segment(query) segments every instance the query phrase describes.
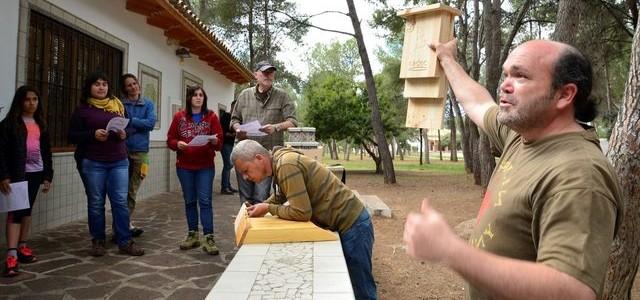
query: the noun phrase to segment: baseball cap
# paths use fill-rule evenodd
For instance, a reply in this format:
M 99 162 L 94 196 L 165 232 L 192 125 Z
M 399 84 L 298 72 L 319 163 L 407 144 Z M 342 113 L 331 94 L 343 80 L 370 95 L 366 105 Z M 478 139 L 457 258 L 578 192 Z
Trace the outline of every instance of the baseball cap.
M 270 69 L 273 69 L 273 71 L 277 71 L 277 68 L 274 66 L 269 62 L 265 60 L 266 61 L 261 61 L 256 64 L 255 72 L 256 71 L 258 71 L 263 72 Z

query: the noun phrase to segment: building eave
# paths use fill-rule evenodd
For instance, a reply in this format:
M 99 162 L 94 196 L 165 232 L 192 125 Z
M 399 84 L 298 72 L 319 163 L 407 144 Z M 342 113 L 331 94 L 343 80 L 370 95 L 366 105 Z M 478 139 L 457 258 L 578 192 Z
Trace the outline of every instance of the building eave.
M 127 10 L 144 15 L 147 19 L 148 24 L 162 29 L 167 39 L 189 49 L 190 53 L 194 55 L 233 82 L 240 84 L 246 83 L 254 79 L 251 71 L 245 67 L 215 35 L 189 8 L 182 0 L 127 0 L 126 5 Z

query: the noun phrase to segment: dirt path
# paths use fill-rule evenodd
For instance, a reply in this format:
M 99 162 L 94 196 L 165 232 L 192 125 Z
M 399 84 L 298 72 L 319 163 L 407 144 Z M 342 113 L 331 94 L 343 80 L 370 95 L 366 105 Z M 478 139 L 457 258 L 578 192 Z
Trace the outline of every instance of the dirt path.
M 373 258 L 374 275 L 378 284 L 379 299 L 465 299 L 464 282 L 458 275 L 442 266 L 416 261 L 408 257 L 402 247 L 402 234 L 406 217 L 409 212 L 418 210 L 423 197 L 429 197 L 432 206 L 443 214 L 452 227 L 475 217 L 481 201 L 481 188 L 473 184 L 473 178 L 466 175 L 452 175 L 423 172 L 396 172 L 398 185 L 383 185 L 383 178 L 369 173 L 358 173 L 350 172 L 346 183 L 361 194 L 374 194 L 383 199 L 393 211 L 393 218 L 389 219 L 378 217 L 374 217 L 375 239 Z M 639 279 L 637 277 L 632 299 L 640 299 Z

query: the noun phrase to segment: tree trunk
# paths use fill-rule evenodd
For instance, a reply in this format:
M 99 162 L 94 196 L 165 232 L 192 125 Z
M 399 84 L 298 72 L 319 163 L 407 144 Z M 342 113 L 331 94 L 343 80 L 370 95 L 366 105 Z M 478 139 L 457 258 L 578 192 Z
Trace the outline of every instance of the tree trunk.
M 424 145 L 423 138 L 423 129 L 420 128 L 419 130 L 420 138 L 419 153 L 419 157 L 420 165 L 423 165 L 423 143 Z
M 633 41 L 629 73 L 624 95 L 624 102 L 619 112 L 617 120 L 610 138 L 609 148 L 607 155 L 611 161 L 615 170 L 622 188 L 622 197 L 624 204 L 624 216 L 622 224 L 613 243 L 603 293 L 603 299 L 630 299 L 635 276 L 638 269 L 640 253 L 640 127 L 640 33 L 637 25 Z
M 438 143 L 437 148 L 439 152 L 439 158 L 441 162 L 443 159 L 442 152 L 443 146 L 442 148 L 442 143 L 440 129 L 437 130 L 438 136 Z
M 376 138 L 377 146 L 383 166 L 384 178 L 384 182 L 388 184 L 396 183 L 395 173 L 393 164 L 389 150 L 380 113 L 375 83 L 371 67 L 363 37 L 359 21 L 353 0 L 346 0 L 349 10 L 349 15 L 353 26 L 359 53 L 361 58 L 365 76 L 368 95 L 368 100 L 371 111 L 372 121 L 372 127 Z
M 468 116 L 465 116 L 465 120 L 464 122 L 466 130 L 463 136 L 463 148 L 463 152 L 465 163 L 465 170 L 469 173 L 474 173 L 474 182 L 476 185 L 480 184 L 479 160 L 476 154 L 478 146 L 477 143 L 479 138 L 477 126 L 472 122 Z M 481 42 L 479 37 L 480 25 L 479 4 L 478 0 L 473 0 L 474 11 L 474 15 L 472 36 L 471 51 L 472 52 L 470 74 L 474 80 L 478 81 L 480 74 L 479 49 Z M 456 111 L 460 113 L 459 106 Z
M 250 68 L 254 68 L 255 58 L 255 52 L 253 43 L 254 15 L 254 0 L 249 0 L 248 14 L 249 22 L 249 23 L 247 27 L 248 34 L 249 50 L 249 66 Z
M 481 43 L 479 36 L 480 26 L 479 4 L 479 0 L 474 0 L 474 28 L 472 32 L 472 40 L 473 40 L 471 52 L 472 54 L 471 76 L 474 80 L 478 81 L 480 72 L 479 55 L 479 50 Z
M 611 111 L 611 89 L 610 78 L 608 68 L 608 63 L 606 59 L 605 59 L 603 63 L 605 79 L 606 95 L 606 100 L 607 112 L 610 113 Z
M 560 0 L 558 6 L 555 31 L 551 36 L 551 39 L 557 41 L 573 45 L 575 42 L 577 32 L 584 5 L 584 1 L 576 0 Z
M 268 12 L 268 8 L 269 0 L 264 0 L 264 9 L 263 13 L 264 23 L 264 32 L 263 51 L 264 59 L 266 59 L 271 60 L 270 53 L 269 53 L 271 48 L 270 43 L 269 19 Z
M 365 150 L 371 157 L 374 160 L 376 167 L 375 173 L 378 174 L 382 174 L 383 170 L 382 169 L 381 161 L 380 157 L 375 155 L 375 149 L 371 149 L 368 147 L 367 146 L 365 142 L 363 142 L 362 145 Z
M 469 143 L 472 149 L 472 154 L 471 158 L 472 162 L 472 168 L 474 176 L 474 184 L 479 185 L 481 184 L 481 162 L 479 146 L 480 146 L 480 137 L 477 125 L 469 120 L 470 138 Z
M 430 142 L 428 136 L 428 129 L 424 129 L 423 132 L 424 137 L 423 139 L 425 143 L 424 149 L 425 149 L 424 153 L 425 159 L 424 158 L 425 164 L 430 164 Z
M 325 157 L 326 155 L 327 148 L 329 148 L 329 145 L 328 144 L 322 147 L 322 156 Z
M 347 139 L 345 141 L 345 152 L 344 157 L 346 161 L 349 161 L 350 159 L 350 154 L 351 146 L 350 141 L 351 140 Z
M 493 99 L 496 99 L 497 94 L 497 90 L 501 72 L 500 67 L 501 32 L 500 28 L 501 16 L 501 1 L 497 0 L 483 0 L 484 16 L 484 22 L 486 30 L 488 33 L 485 50 L 487 59 L 486 62 L 486 87 Z M 495 166 L 495 160 L 491 152 L 491 146 L 489 141 L 485 134 L 481 132 L 478 146 L 480 165 L 480 169 L 475 171 L 479 173 L 480 177 L 480 184 L 483 188 L 487 187 L 490 177 Z
M 458 161 L 457 154 L 457 132 L 455 115 L 453 107 L 454 107 L 454 102 L 453 98 L 449 98 L 449 103 L 451 114 L 449 122 L 449 126 L 451 131 L 450 137 L 450 141 L 449 145 L 450 149 L 450 161 L 456 162 Z
M 480 184 L 484 189 L 488 186 L 491 176 L 496 165 L 494 157 L 491 150 L 491 145 L 489 141 L 488 136 L 481 132 L 479 142 L 479 152 L 481 164 L 480 177 Z
M 332 159 L 339 160 L 338 152 L 337 148 L 337 144 L 335 140 L 336 139 L 331 139 L 332 151 Z

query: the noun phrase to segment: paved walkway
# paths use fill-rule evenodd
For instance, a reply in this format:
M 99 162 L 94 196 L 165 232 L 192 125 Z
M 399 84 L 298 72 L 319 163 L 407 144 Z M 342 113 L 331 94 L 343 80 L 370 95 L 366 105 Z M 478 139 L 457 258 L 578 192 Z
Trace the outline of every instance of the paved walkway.
M 145 256 L 133 257 L 118 254 L 117 244 L 107 241 L 107 255 L 95 258 L 88 255 L 90 240 L 86 220 L 73 222 L 33 236 L 30 242 L 39 259 L 36 263 L 22 265 L 22 275 L 10 279 L 4 278 L 0 279 L 0 299 L 197 299 L 204 299 L 235 254 L 233 222 L 240 203 L 237 195 L 220 195 L 214 191 L 214 217 L 216 242 L 220 250 L 220 255 L 214 256 L 206 255 L 200 248 L 183 251 L 178 248 L 178 244 L 186 235 L 186 222 L 182 197 L 180 193 L 164 193 L 147 199 L 138 203 L 134 223 L 145 230 L 143 235 L 135 239 L 136 243 L 145 249 Z M 111 237 L 109 228 L 106 234 Z

